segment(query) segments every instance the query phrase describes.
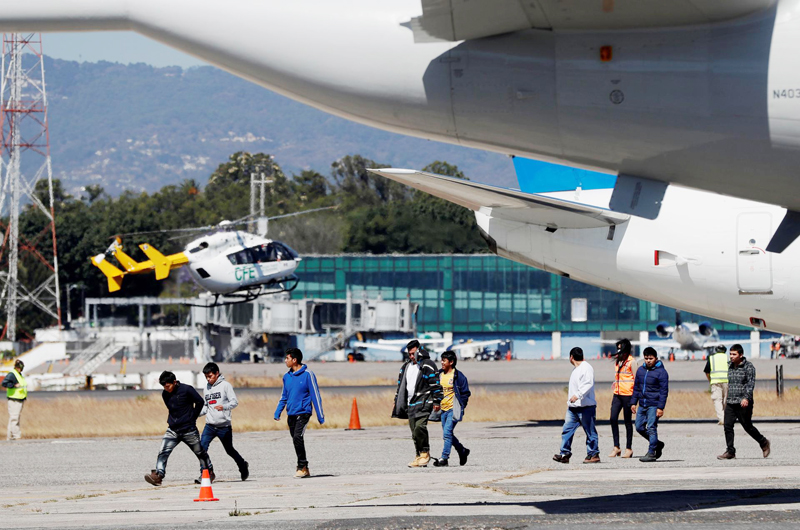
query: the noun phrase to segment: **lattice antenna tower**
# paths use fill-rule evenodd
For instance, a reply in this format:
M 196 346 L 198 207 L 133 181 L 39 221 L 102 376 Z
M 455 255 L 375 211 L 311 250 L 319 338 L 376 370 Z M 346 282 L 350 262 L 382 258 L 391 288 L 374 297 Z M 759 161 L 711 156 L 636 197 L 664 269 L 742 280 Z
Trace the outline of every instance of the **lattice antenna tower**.
M 3 241 L 0 254 L 4 267 L 0 271 L 0 308 L 7 318 L 2 334 L 9 340 L 16 341 L 17 313 L 22 304 L 29 304 L 53 318 L 61 325 L 61 315 L 51 161 L 50 155 L 46 89 L 41 34 L 3 34 L 2 79 L 0 89 L 0 124 L 2 131 L 2 143 L 0 155 L 0 226 L 3 230 Z M 19 225 L 20 209 L 28 205 L 41 211 L 47 220 L 42 232 L 31 241 L 20 237 Z M 46 268 L 46 279 L 37 278 L 34 285 L 25 285 L 19 274 L 20 249 L 24 251 Z M 49 197 L 39 198 L 35 192 L 37 182 L 46 178 Z M 37 248 L 52 245 L 52 257 L 48 258 Z

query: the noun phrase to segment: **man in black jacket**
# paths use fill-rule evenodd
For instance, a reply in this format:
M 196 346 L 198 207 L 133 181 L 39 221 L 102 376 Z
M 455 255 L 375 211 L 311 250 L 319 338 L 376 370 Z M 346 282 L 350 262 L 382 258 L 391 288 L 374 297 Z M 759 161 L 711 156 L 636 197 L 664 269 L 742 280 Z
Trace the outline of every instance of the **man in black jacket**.
M 727 447 L 725 453 L 716 457 L 721 460 L 735 459 L 736 455 L 736 450 L 734 446 L 734 425 L 737 419 L 744 429 L 760 446 L 764 458 L 769 456 L 771 450 L 769 440 L 761 434 L 752 423 L 753 405 L 754 405 L 753 394 L 756 378 L 756 370 L 752 363 L 744 358 L 742 345 L 734 344 L 730 349 L 730 360 L 728 370 L 728 391 L 724 413 L 724 429 Z
M 437 372 L 437 368 L 426 351 L 421 349 L 419 341 L 411 340 L 406 347 L 409 359 L 403 365 L 400 371 L 392 416 L 394 418 L 408 419 L 416 452 L 416 458 L 407 465 L 411 467 L 426 467 L 430 460 L 429 438 L 427 428 L 428 419 L 431 412 L 439 410 L 442 397 L 442 390 Z
M 201 470 L 209 469 L 212 482 L 215 478 L 210 459 L 206 451 L 202 448 L 199 431 L 196 426 L 196 422 L 204 405 L 204 400 L 194 388 L 190 385 L 180 383 L 172 372 L 165 371 L 160 375 L 159 382 L 163 386 L 162 398 L 169 412 L 168 417 L 168 427 L 162 440 L 162 444 L 157 461 L 157 467 L 144 477 L 146 481 L 155 486 L 161 485 L 169 456 L 178 443 L 182 441 L 194 452 L 201 464 Z

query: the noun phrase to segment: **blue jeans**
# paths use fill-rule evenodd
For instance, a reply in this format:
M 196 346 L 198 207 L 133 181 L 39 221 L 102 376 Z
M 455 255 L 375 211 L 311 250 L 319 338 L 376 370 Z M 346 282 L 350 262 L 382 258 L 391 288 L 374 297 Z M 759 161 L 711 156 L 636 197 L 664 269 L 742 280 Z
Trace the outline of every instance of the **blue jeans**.
M 560 452 L 564 455 L 572 455 L 571 446 L 573 437 L 578 427 L 581 426 L 586 434 L 587 454 L 588 457 L 599 455 L 598 436 L 595 425 L 596 411 L 596 406 L 588 406 L 584 407 L 568 407 L 562 432 L 562 443 Z
M 456 437 L 454 434 L 454 430 L 458 422 L 459 421 L 454 418 L 452 409 L 447 411 L 442 411 L 441 416 L 441 421 L 443 432 L 443 449 L 441 458 L 445 460 L 449 459 L 451 448 L 454 446 L 458 454 L 461 455 L 465 448 Z
M 245 468 L 247 464 L 243 458 L 233 446 L 232 435 L 232 428 L 230 425 L 226 426 L 215 426 L 210 424 L 206 424 L 201 437 L 200 443 L 204 451 L 207 451 L 211 442 L 215 437 L 219 438 L 227 454 L 234 459 L 240 472 Z
M 212 468 L 211 462 L 206 451 L 202 446 L 200 442 L 200 434 L 195 426 L 189 430 L 184 432 L 176 432 L 171 429 L 167 429 L 162 440 L 162 444 L 157 461 L 156 472 L 164 478 L 168 459 L 171 453 L 180 442 L 184 442 L 194 453 L 197 457 L 201 466 L 201 470 Z
M 643 437 L 649 441 L 648 453 L 655 454 L 658 442 L 657 427 L 658 420 L 657 415 L 657 406 L 639 406 L 637 409 L 636 421 L 635 424 L 637 432 Z

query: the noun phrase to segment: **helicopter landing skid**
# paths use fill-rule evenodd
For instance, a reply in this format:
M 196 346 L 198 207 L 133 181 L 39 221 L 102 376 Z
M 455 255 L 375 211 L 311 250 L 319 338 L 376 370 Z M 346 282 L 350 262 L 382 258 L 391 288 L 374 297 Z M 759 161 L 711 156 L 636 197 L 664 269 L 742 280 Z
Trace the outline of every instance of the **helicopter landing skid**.
M 198 304 L 185 304 L 191 307 L 204 307 L 208 308 L 232 305 L 254 301 L 261 296 L 270 295 L 293 291 L 299 283 L 299 279 L 295 274 L 288 277 L 259 285 L 258 286 L 225 294 L 218 293 L 214 294 L 214 302 L 206 305 Z

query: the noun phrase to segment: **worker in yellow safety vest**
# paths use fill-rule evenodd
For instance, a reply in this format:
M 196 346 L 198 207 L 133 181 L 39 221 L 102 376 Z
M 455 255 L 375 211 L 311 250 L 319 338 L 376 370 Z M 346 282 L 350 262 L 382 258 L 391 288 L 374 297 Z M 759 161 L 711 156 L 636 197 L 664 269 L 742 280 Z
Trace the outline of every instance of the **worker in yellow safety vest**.
M 22 374 L 24 367 L 24 363 L 20 360 L 16 360 L 14 364 L 14 369 L 8 373 L 2 382 L 2 386 L 6 388 L 7 392 L 8 406 L 8 416 L 7 441 L 21 439 L 20 418 L 24 403 L 27 398 L 27 383 Z
M 718 425 L 724 425 L 724 412 L 728 391 L 728 370 L 729 362 L 727 354 L 727 348 L 723 345 L 718 345 L 713 353 L 708 356 L 704 371 L 710 384 L 711 396 L 718 419 Z

